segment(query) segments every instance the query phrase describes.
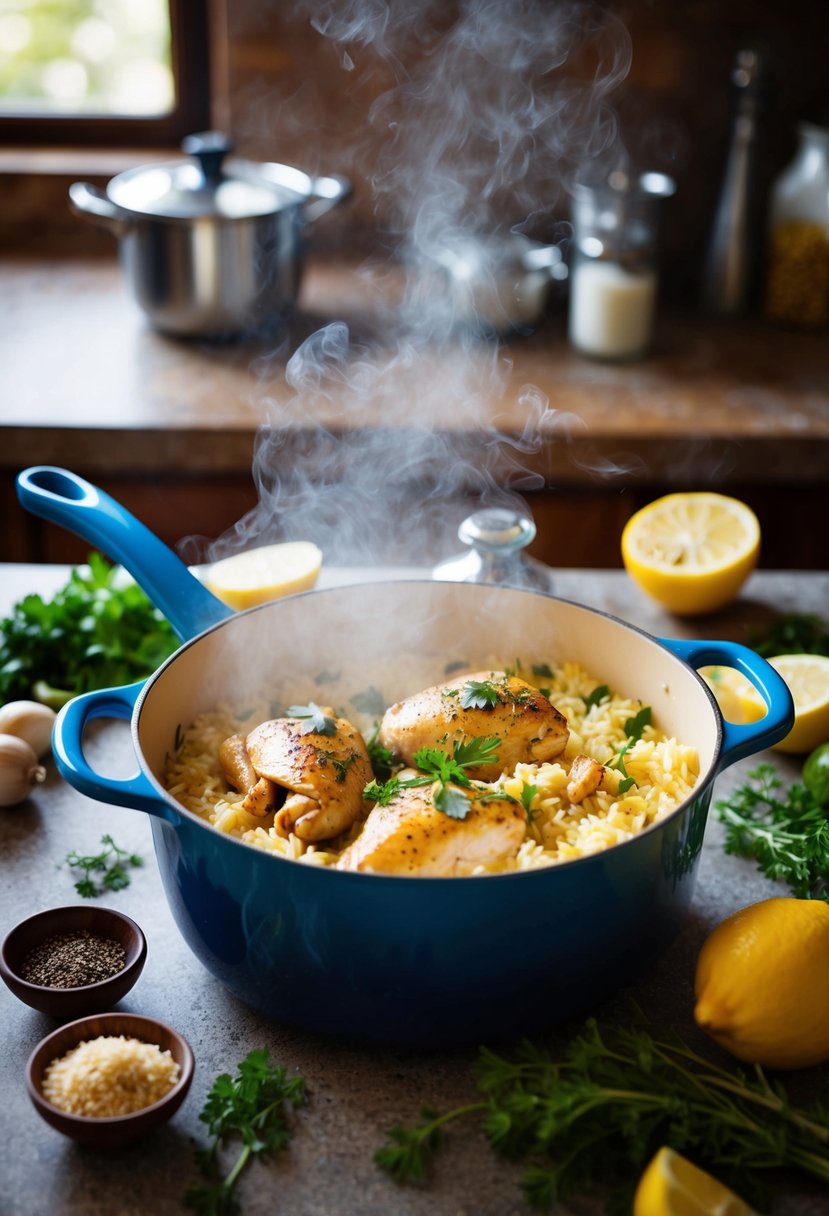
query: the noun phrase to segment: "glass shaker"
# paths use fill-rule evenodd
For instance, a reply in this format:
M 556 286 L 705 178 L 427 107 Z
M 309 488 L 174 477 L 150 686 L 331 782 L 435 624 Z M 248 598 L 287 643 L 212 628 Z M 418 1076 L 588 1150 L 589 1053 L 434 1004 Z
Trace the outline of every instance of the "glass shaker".
M 766 313 L 770 319 L 805 327 L 818 327 L 829 323 L 829 129 L 803 123 L 798 129 L 799 144 L 794 158 L 773 185 L 770 205 L 768 262 L 766 292 Z
M 470 551 L 439 563 L 433 570 L 433 578 L 440 581 L 492 583 L 552 593 L 552 572 L 548 566 L 522 552 L 536 537 L 536 527 L 531 518 L 516 511 L 502 508 L 487 508 L 478 511 L 466 518 L 459 527 L 458 536 Z
M 635 179 L 619 169 L 597 186 L 585 185 L 576 187 L 572 201 L 573 251 L 570 281 L 569 341 L 578 352 L 593 358 L 611 360 L 634 360 L 647 354 L 651 340 L 658 278 L 657 261 L 659 202 L 673 194 L 676 186 L 671 178 L 659 173 L 646 173 Z

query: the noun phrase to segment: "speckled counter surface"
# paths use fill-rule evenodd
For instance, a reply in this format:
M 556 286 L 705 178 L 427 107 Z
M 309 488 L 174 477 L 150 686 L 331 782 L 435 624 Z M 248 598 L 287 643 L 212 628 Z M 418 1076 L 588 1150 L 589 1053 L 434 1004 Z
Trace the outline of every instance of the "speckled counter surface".
M 57 1024 L 18 1002 L 4 986 L 0 991 L 3 1049 L 0 1059 L 0 1216 L 138 1216 L 183 1213 L 182 1193 L 197 1177 L 192 1150 L 205 1139 L 198 1114 L 215 1075 L 234 1069 L 252 1047 L 261 1047 L 308 1082 L 309 1103 L 297 1116 L 291 1148 L 267 1162 L 253 1162 L 238 1191 L 245 1216 L 520 1216 L 531 1211 L 519 1189 L 520 1168 L 496 1157 L 472 1125 L 452 1131 L 426 1186 L 399 1188 L 371 1160 L 392 1124 L 412 1121 L 424 1104 L 443 1110 L 474 1099 L 473 1052 L 425 1053 L 344 1047 L 262 1019 L 222 988 L 186 948 L 167 907 L 153 856 L 149 819 L 143 814 L 93 803 L 60 781 L 50 760 L 48 780 L 27 803 L 0 812 L 0 933 L 40 908 L 78 901 L 70 872 L 60 864 L 69 849 L 94 850 L 105 832 L 146 859 L 126 890 L 103 899 L 139 921 L 148 939 L 148 959 L 141 979 L 119 1007 L 169 1021 L 189 1039 L 196 1057 L 196 1075 L 189 1097 L 169 1125 L 134 1147 L 107 1156 L 72 1144 L 42 1122 L 27 1098 L 23 1077 L 29 1052 Z M 631 992 L 657 1028 L 676 1027 L 693 1045 L 717 1058 L 716 1050 L 696 1031 L 691 1017 L 693 969 L 700 944 L 711 927 L 734 909 L 782 890 L 762 877 L 751 862 L 723 855 L 720 825 L 712 818 L 707 831 L 691 915 L 675 945 Z M 829 574 L 760 573 L 751 578 L 739 603 L 715 617 L 684 623 L 650 606 L 622 572 L 561 571 L 556 592 L 627 619 L 657 635 L 743 639 L 775 610 L 828 612 Z M 0 567 L 0 611 L 28 590 L 53 591 L 64 579 L 60 567 Z M 773 1210 L 779 1216 L 816 1216 L 829 1211 L 827 1189 L 786 1175 Z M 127 725 L 109 722 L 97 729 L 88 754 L 101 771 L 130 771 Z M 786 1084 L 794 1099 L 829 1098 L 829 1066 L 787 1075 Z M 715 799 L 741 780 L 757 758 L 736 765 L 718 778 Z M 784 777 L 794 779 L 799 765 L 777 753 L 768 753 Z M 602 1202 L 586 1199 L 570 1204 L 569 1213 L 603 1212 Z

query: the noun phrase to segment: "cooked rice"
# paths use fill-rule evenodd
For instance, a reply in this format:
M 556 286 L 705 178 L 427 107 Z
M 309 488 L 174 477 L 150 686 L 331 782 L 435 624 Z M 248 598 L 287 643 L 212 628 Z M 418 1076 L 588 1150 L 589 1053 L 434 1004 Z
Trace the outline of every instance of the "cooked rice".
M 535 787 L 530 803 L 526 837 L 515 858 L 475 873 L 514 871 L 558 864 L 623 843 L 664 818 L 691 794 L 700 772 L 696 749 L 664 735 L 655 723 L 645 727 L 641 737 L 623 753 L 623 766 L 635 784 L 620 793 L 623 774 L 618 767 L 606 767 L 600 789 L 579 803 L 570 803 L 566 793 L 570 764 L 579 753 L 608 766 L 628 742 L 625 724 L 642 709 L 642 703 L 610 693 L 587 710 L 586 701 L 601 682 L 575 663 L 563 663 L 552 677 L 538 678 L 521 669 L 521 677 L 540 686 L 567 719 L 570 735 L 564 755 L 553 763 L 521 764 L 491 785 L 520 800 L 525 787 Z M 272 824 L 272 814 L 263 820 L 242 810 L 243 795 L 229 789 L 218 762 L 219 745 L 231 734 L 248 733 L 260 722 L 276 715 L 269 704 L 263 703 L 236 715 L 227 704 L 200 715 L 184 733 L 181 745 L 169 758 L 164 781 L 170 794 L 186 808 L 205 819 L 217 829 L 258 848 L 309 864 L 332 865 L 361 830 L 362 820 L 336 841 L 310 846 L 291 833 L 288 840 L 278 835 Z M 367 736 L 373 731 L 374 721 L 354 712 L 349 717 Z
M 88 1117 L 104 1118 L 132 1114 L 161 1100 L 176 1084 L 181 1070 L 168 1049 L 163 1051 L 158 1045 L 120 1035 L 99 1037 L 84 1041 L 61 1057 L 52 1061 L 44 1073 L 42 1092 L 48 1101 L 63 1111 Z

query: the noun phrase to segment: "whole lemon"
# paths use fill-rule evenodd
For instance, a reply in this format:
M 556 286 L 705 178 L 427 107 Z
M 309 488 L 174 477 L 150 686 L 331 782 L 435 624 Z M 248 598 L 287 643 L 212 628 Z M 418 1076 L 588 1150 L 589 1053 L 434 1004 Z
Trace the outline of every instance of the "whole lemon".
M 784 897 L 768 899 L 741 909 L 719 924 L 706 939 L 696 965 L 694 1017 L 699 1026 L 726 1050 L 743 1061 L 781 1069 L 801 1068 L 829 1059 L 829 903 Z

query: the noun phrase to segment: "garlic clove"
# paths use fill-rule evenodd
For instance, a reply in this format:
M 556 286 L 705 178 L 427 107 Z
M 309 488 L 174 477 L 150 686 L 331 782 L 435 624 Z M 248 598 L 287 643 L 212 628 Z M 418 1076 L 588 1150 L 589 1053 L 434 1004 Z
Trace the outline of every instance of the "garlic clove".
M 52 728 L 56 717 L 55 710 L 38 702 L 29 700 L 18 700 L 6 704 L 0 707 L 0 733 L 16 736 L 28 743 L 38 758 L 42 758 L 50 749 Z
M 34 785 L 44 781 L 46 776 L 46 769 L 38 763 L 38 758 L 31 746 L 23 739 L 15 735 L 0 733 L 0 806 L 14 806 L 29 796 Z

